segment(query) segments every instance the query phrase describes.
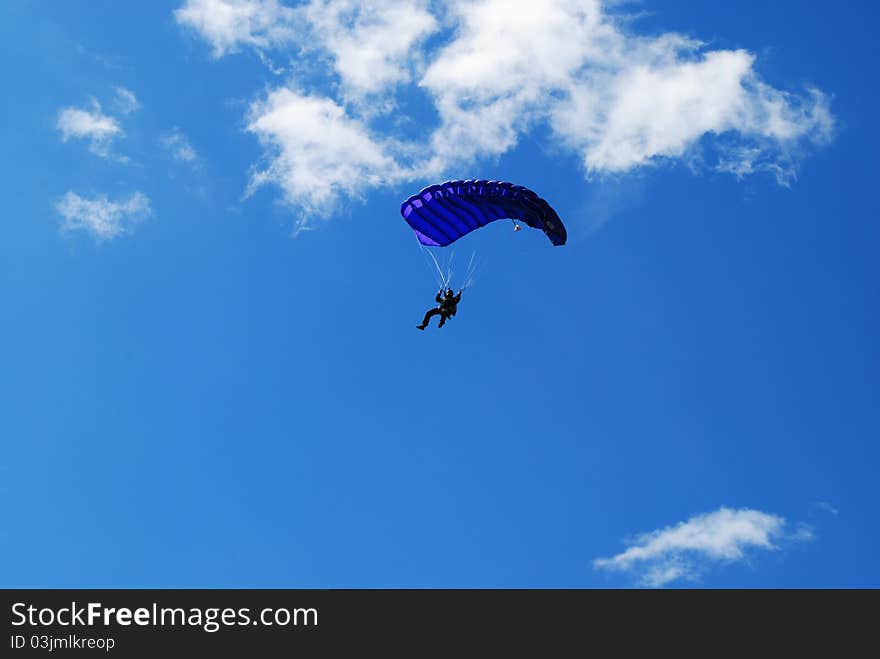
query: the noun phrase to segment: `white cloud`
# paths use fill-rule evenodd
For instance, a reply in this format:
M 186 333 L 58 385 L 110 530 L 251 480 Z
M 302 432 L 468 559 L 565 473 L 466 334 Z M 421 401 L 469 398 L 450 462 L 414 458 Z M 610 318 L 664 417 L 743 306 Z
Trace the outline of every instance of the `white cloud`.
M 316 36 L 321 47 L 331 54 L 336 72 L 341 80 L 345 94 L 356 98 L 381 91 L 387 87 L 409 81 L 415 65 L 421 63 L 418 53 L 413 46 L 437 29 L 439 23 L 428 10 L 428 0 L 377 0 L 367 3 L 351 0 L 313 0 L 303 7 L 304 17 L 312 33 Z
M 731 509 L 723 507 L 714 512 L 695 516 L 677 525 L 643 534 L 636 538 L 627 550 L 613 557 L 596 559 L 593 563 L 596 568 L 633 573 L 644 586 L 661 586 L 676 580 L 695 580 L 711 563 L 732 562 L 744 559 L 748 549 L 773 550 L 777 548 L 776 542 L 783 539 L 802 541 L 812 539 L 812 531 L 803 525 L 790 534 L 786 530 L 786 522 L 782 517 L 749 509 Z
M 570 98 L 555 109 L 554 129 L 581 151 L 587 171 L 620 172 L 648 163 L 653 157 L 680 157 L 692 143 L 705 134 L 733 129 L 742 118 L 746 101 L 741 81 L 751 67 L 753 57 L 742 51 L 720 51 L 707 54 L 701 61 L 680 61 L 654 66 L 631 63 L 623 70 L 617 71 L 607 87 L 582 83 L 574 86 Z M 591 105 L 602 110 L 590 112 Z
M 271 91 L 266 98 L 252 104 L 247 130 L 255 134 L 266 148 L 268 164 L 266 168 L 253 174 L 249 192 L 269 182 L 280 186 L 288 200 L 312 214 L 325 215 L 340 194 L 356 197 L 364 188 L 387 184 L 401 174 L 385 147 L 372 139 L 362 123 L 346 115 L 344 108 L 327 98 L 309 96 L 287 88 Z
M 179 129 L 175 127 L 161 136 L 160 140 L 162 145 L 169 153 L 173 159 L 193 165 L 198 162 L 198 156 L 187 138 Z
M 570 87 L 586 58 L 613 48 L 616 35 L 604 24 L 600 6 L 596 1 L 577 2 L 558 0 L 540 3 L 523 0 L 459 0 L 450 4 L 450 17 L 456 26 L 453 39 L 436 53 L 420 84 L 433 98 L 442 123 L 433 135 L 432 148 L 435 157 L 429 170 L 441 171 L 456 163 L 467 163 L 478 157 L 500 155 L 515 146 L 520 135 L 531 129 L 536 122 L 547 119 L 549 110 L 561 101 L 552 94 Z
M 90 144 L 90 150 L 97 155 L 104 157 L 110 157 L 110 146 L 113 139 L 124 133 L 115 119 L 102 113 L 99 103 L 93 99 L 91 111 L 72 107 L 63 108 L 59 113 L 56 125 L 62 136 L 62 141 L 66 142 L 71 139 L 86 139 Z
M 375 0 L 367 3 L 356 0 L 311 0 L 294 8 L 283 5 L 276 0 L 186 0 L 184 6 L 174 12 L 177 22 L 189 27 L 211 44 L 215 58 L 239 50 L 245 46 L 252 48 L 269 64 L 265 52 L 273 48 L 294 46 L 320 58 L 328 54 L 340 82 L 343 96 L 352 100 L 362 100 L 366 95 L 375 94 L 390 86 L 411 80 L 414 66 L 420 61 L 412 46 L 437 29 L 437 20 L 428 10 L 428 0 Z
M 114 87 L 115 96 L 113 105 L 115 110 L 121 114 L 129 114 L 139 109 L 141 105 L 132 91 L 122 87 Z
M 63 218 L 62 230 L 69 231 L 81 230 L 90 233 L 100 241 L 116 238 L 128 230 L 134 224 L 151 215 L 150 200 L 142 193 L 136 192 L 127 199 L 119 201 L 110 201 L 104 194 L 92 199 L 87 199 L 69 191 L 56 203 L 56 209 Z
M 304 141 L 308 154 L 295 154 L 302 131 L 286 122 L 283 128 L 255 129 L 254 107 L 250 129 L 283 158 L 254 180 L 280 183 L 289 202 L 308 208 L 322 195 L 359 193 L 364 187 L 405 179 L 420 180 L 441 177 L 507 153 L 525 136 L 546 135 L 552 144 L 578 156 L 588 177 L 682 160 L 741 177 L 764 171 L 786 186 L 795 181 L 798 164 L 810 146 L 828 143 L 835 127 L 828 96 L 816 88 L 797 94 L 771 87 L 757 72 L 755 55 L 745 50 L 711 50 L 696 39 L 676 33 L 641 36 L 625 21 L 600 0 L 453 0 L 444 4 L 421 0 L 310 0 L 290 7 L 275 0 L 187 0 L 174 15 L 208 41 L 217 57 L 247 45 L 261 54 L 297 52 L 297 69 L 320 73 L 278 87 L 268 98 L 307 99 L 296 106 L 312 118 L 334 116 L 332 126 L 346 126 L 343 144 L 357 134 L 355 154 L 333 146 L 338 139 L 315 135 Z M 399 131 L 408 123 L 398 108 L 427 99 L 433 104 L 437 119 L 413 118 L 426 128 L 418 142 Z M 336 170 L 370 172 L 366 181 L 354 186 L 326 173 Z M 376 165 L 388 165 L 391 176 L 376 175 Z M 315 153 L 325 140 L 331 142 L 328 153 Z
M 437 54 L 421 82 L 433 95 L 442 120 L 433 142 L 436 169 L 443 170 L 453 163 L 505 152 L 538 123 L 549 123 L 558 141 L 580 153 L 587 174 L 623 172 L 664 159 L 679 158 L 705 136 L 728 134 L 757 150 L 763 159 L 790 170 L 794 145 L 804 138 L 821 144 L 828 141 L 834 124 L 825 95 L 814 89 L 804 98 L 781 92 L 761 81 L 754 69 L 755 56 L 743 50 L 702 51 L 702 43 L 673 33 L 644 38 L 624 32 L 595 0 L 549 0 L 541 4 L 525 0 L 461 0 L 452 6 L 460 27 L 454 39 Z M 733 172 L 741 176 L 754 170 L 741 161 Z M 732 163 L 729 152 L 723 170 L 730 171 Z
M 185 5 L 174 12 L 175 19 L 181 24 L 193 29 L 211 43 L 214 57 L 218 58 L 228 53 L 239 51 L 244 46 L 265 49 L 290 43 L 296 37 L 295 22 L 296 12 L 276 0 L 186 0 Z

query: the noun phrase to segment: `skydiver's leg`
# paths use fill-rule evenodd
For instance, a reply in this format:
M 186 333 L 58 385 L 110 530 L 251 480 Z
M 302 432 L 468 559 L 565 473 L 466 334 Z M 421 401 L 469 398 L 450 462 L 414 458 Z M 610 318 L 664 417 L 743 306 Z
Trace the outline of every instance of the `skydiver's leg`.
M 432 317 L 441 313 L 441 310 L 438 308 L 434 308 L 427 311 L 421 324 L 421 325 L 416 326 L 420 329 L 424 329 L 429 323 Z
M 443 327 L 448 317 L 446 314 L 441 313 L 440 321 L 438 325 L 438 327 Z

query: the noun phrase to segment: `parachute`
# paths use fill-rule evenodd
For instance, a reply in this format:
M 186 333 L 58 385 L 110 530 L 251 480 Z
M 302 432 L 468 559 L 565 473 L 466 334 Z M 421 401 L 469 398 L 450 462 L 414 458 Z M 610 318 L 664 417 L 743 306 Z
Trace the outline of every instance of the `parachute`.
M 421 244 L 434 247 L 445 247 L 467 234 L 495 220 L 504 219 L 518 220 L 533 228 L 542 230 L 555 246 L 565 245 L 567 237 L 566 229 L 554 209 L 534 192 L 524 187 L 501 181 L 471 180 L 457 180 L 429 186 L 407 199 L 401 206 L 401 215 L 412 228 Z

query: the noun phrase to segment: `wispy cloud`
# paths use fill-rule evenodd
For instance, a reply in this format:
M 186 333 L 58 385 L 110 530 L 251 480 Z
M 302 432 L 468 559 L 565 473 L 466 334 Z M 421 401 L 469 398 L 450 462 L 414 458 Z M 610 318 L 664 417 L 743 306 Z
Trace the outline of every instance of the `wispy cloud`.
M 609 558 L 594 559 L 593 565 L 598 569 L 623 572 L 632 575 L 641 586 L 659 587 L 678 580 L 696 580 L 709 568 L 720 563 L 731 563 L 745 559 L 749 550 L 775 550 L 779 541 L 805 541 L 813 538 L 812 530 L 803 524 L 789 532 L 785 518 L 751 509 L 732 509 L 723 507 L 714 512 L 698 515 L 676 525 L 642 534 L 635 538 L 624 552 Z
M 90 150 L 97 155 L 107 158 L 111 157 L 110 147 L 113 139 L 124 134 L 117 120 L 102 113 L 100 103 L 92 98 L 91 109 L 84 109 L 73 107 L 66 107 L 59 112 L 56 124 L 57 129 L 61 132 L 61 138 L 64 143 L 72 139 L 82 139 L 88 141 Z
M 63 217 L 62 231 L 84 231 L 91 234 L 100 241 L 106 241 L 117 237 L 129 230 L 136 223 L 150 216 L 152 212 L 148 197 L 140 192 L 133 193 L 129 198 L 119 201 L 110 201 L 105 194 L 92 199 L 84 198 L 69 190 L 56 204 L 56 210 Z
M 419 51 L 412 46 L 438 29 L 437 19 L 428 11 L 428 0 L 374 0 L 368 3 L 357 0 L 312 0 L 291 8 L 275 0 L 186 0 L 183 6 L 173 13 L 177 22 L 198 34 L 210 44 L 215 59 L 250 47 L 268 64 L 266 54 L 274 49 L 296 48 L 320 60 L 329 55 L 330 68 L 338 78 L 342 96 L 350 100 L 361 100 L 390 86 L 411 80 L 415 66 L 420 60 Z
M 839 509 L 830 503 L 826 501 L 820 501 L 816 503 L 817 507 L 835 516 L 839 516 Z
M 92 96 L 87 107 L 81 108 L 70 106 L 60 109 L 55 127 L 60 131 L 62 141 L 66 142 L 72 139 L 80 139 L 88 142 L 90 151 L 96 155 L 123 163 L 129 162 L 129 157 L 115 153 L 111 147 L 116 139 L 123 137 L 125 133 L 117 116 L 128 115 L 138 110 L 141 106 L 134 92 L 121 86 L 114 86 L 113 96 L 109 104 L 117 117 L 105 113 L 99 101 Z
M 113 103 L 114 109 L 121 114 L 129 114 L 139 109 L 140 104 L 134 92 L 123 87 L 117 86 L 113 88 L 115 95 Z
M 614 174 L 682 160 L 741 177 L 767 172 L 784 186 L 795 181 L 799 162 L 811 147 L 830 142 L 835 128 L 828 95 L 811 87 L 798 94 L 772 87 L 756 72 L 756 55 L 745 50 L 712 50 L 695 38 L 675 33 L 640 35 L 617 12 L 621 5 L 591 0 L 456 0 L 445 4 L 419 0 L 311 0 L 290 7 L 275 0 L 186 0 L 174 17 L 209 43 L 216 58 L 246 47 L 263 55 L 296 51 L 298 63 L 319 74 L 274 88 L 251 106 L 249 129 L 262 139 L 270 166 L 255 178 L 255 183 L 276 182 L 290 203 L 310 209 L 317 199 L 330 199 L 401 180 L 426 181 L 508 153 L 526 136 L 546 135 L 553 146 L 578 155 L 586 178 Z M 283 130 L 276 121 L 282 99 L 299 113 L 308 113 L 313 127 L 333 115 L 333 126 L 346 126 L 344 142 L 357 142 L 355 154 L 334 147 L 320 157 L 307 145 L 308 156 L 301 158 L 281 144 L 295 145 L 305 134 L 287 121 Z M 412 99 L 431 101 L 436 119 L 417 140 L 401 131 L 403 109 Z M 330 174 L 336 169 L 368 176 L 350 184 Z M 389 176 L 377 175 L 375 167 L 388 165 Z M 323 143 L 324 136 L 305 139 L 305 145 Z
M 237 52 L 244 47 L 253 47 L 261 50 L 289 44 L 294 40 L 297 34 L 295 27 L 296 12 L 276 0 L 187 0 L 183 6 L 173 12 L 178 22 L 203 36 L 213 46 L 213 57 L 218 58 L 228 53 Z
M 162 145 L 169 153 L 174 160 L 180 161 L 194 166 L 198 161 L 198 155 L 187 138 L 179 128 L 175 127 L 161 136 L 160 141 Z

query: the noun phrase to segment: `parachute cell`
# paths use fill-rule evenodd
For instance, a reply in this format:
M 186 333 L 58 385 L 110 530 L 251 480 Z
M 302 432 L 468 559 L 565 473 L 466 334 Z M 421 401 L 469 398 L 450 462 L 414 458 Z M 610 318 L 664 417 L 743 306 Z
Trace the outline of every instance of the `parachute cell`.
M 550 205 L 534 192 L 524 187 L 507 182 L 479 180 L 457 180 L 429 186 L 407 199 L 401 206 L 401 215 L 414 230 L 419 241 L 428 246 L 447 246 L 467 234 L 495 220 L 504 219 L 518 220 L 533 228 L 542 230 L 555 246 L 565 245 L 567 232 L 560 218 Z

